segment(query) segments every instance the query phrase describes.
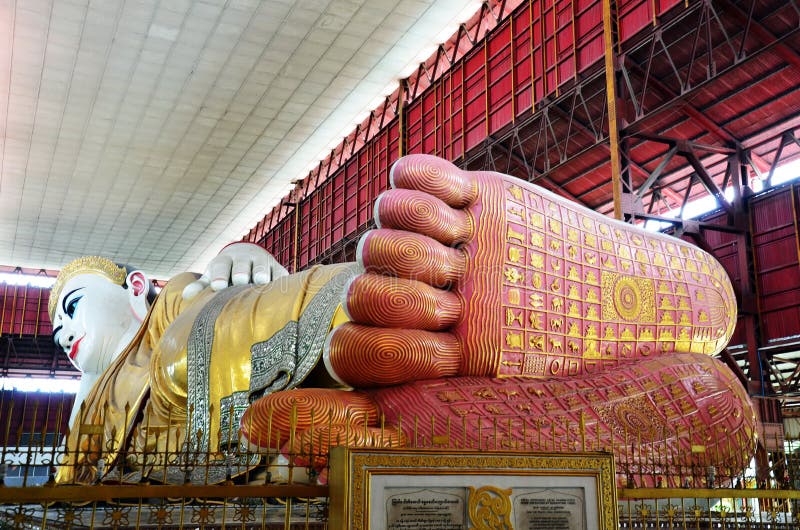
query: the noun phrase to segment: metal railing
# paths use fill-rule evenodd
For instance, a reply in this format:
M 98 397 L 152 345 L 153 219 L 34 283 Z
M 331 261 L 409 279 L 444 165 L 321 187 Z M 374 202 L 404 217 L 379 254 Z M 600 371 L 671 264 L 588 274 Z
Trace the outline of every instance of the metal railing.
M 328 470 L 326 456 L 331 447 L 355 441 L 392 450 L 391 438 L 373 434 L 359 437 L 347 432 L 338 438 L 298 436 L 293 423 L 288 433 L 269 433 L 270 447 L 253 448 L 239 438 L 224 446 L 200 451 L 188 444 L 181 432 L 152 431 L 155 438 L 173 436 L 181 443 L 164 444 L 153 438 L 139 443 L 134 435 L 127 438 L 121 448 L 105 436 L 102 425 L 80 425 L 84 449 L 51 443 L 68 438 L 68 432 L 21 431 L 22 420 L 6 413 L 8 425 L 0 426 L 0 438 L 5 434 L 0 469 L 4 487 L 0 487 L 0 530 L 112 528 L 261 529 L 328 528 Z M 800 504 L 800 441 L 771 440 L 765 445 L 777 450 L 761 452 L 759 467 L 743 459 L 716 466 L 716 456 L 681 443 L 683 432 L 652 433 L 650 441 L 630 432 L 602 433 L 588 430 L 582 422 L 570 424 L 564 418 L 538 418 L 523 426 L 498 421 L 490 425 L 434 425 L 430 418 L 414 418 L 392 427 L 403 432 L 407 447 L 529 453 L 546 452 L 605 451 L 615 454 L 619 528 L 724 529 L 779 529 L 800 528 L 797 515 Z M 57 468 L 78 463 L 92 471 L 93 479 L 56 484 Z M 174 448 L 159 451 L 144 448 L 158 446 Z M 105 454 L 116 454 L 114 461 L 106 461 Z M 58 417 L 68 417 L 67 411 L 57 411 Z

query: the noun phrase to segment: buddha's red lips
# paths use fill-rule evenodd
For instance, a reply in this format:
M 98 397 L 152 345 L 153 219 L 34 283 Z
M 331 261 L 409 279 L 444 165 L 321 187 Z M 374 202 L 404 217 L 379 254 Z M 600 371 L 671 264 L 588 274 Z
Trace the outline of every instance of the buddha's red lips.
M 83 339 L 85 336 L 79 339 L 74 343 L 73 344 L 71 349 L 68 355 L 70 359 L 75 360 L 75 359 L 77 355 L 80 343 Z

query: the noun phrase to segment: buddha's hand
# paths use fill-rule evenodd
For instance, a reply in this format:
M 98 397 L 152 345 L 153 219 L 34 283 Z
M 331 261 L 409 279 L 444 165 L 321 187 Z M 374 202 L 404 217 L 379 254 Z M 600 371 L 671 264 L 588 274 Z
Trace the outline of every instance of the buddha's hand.
M 571 378 L 675 352 L 713 354 L 725 347 L 736 323 L 736 305 L 730 281 L 720 264 L 710 255 L 681 240 L 618 222 L 524 181 L 500 173 L 461 170 L 449 162 L 429 155 L 410 155 L 399 160 L 391 170 L 392 189 L 380 196 L 374 210 L 378 228 L 364 235 L 356 254 L 365 271 L 349 285 L 344 306 L 351 321 L 333 330 L 324 354 L 327 369 L 340 381 L 356 388 L 377 387 L 448 376 L 518 376 L 538 378 Z
M 280 277 L 288 275 L 288 271 L 269 253 L 258 245 L 242 242 L 237 242 L 227 246 L 215 257 L 210 261 L 201 277 L 184 288 L 183 298 L 189 300 L 205 288 L 210 286 L 212 290 L 219 291 L 233 285 L 255 284 L 260 285 L 266 284 Z

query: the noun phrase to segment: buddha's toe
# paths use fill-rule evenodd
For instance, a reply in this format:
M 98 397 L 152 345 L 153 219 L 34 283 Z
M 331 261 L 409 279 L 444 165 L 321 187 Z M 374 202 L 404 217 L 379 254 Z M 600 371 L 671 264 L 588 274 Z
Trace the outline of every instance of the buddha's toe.
M 434 156 L 417 154 L 404 157 L 397 161 L 392 167 L 390 173 L 390 181 L 393 188 L 399 188 L 423 191 L 436 197 L 455 208 L 463 208 L 472 202 L 477 196 L 477 184 L 472 178 L 470 173 L 462 170 L 450 162 Z
M 409 329 L 376 327 L 350 323 L 344 323 L 332 332 L 323 352 L 323 358 L 328 372 L 342 382 L 355 387 L 369 387 L 393 385 L 416 380 L 457 375 L 462 361 L 462 350 L 455 336 L 451 333 Z
M 361 238 L 357 251 L 357 258 L 364 270 L 371 273 L 417 280 L 438 287 L 447 287 L 459 280 L 466 270 L 466 259 L 462 251 L 443 245 L 432 238 L 420 233 L 387 229 L 371 230 Z
M 461 315 L 461 304 L 457 295 L 451 292 L 433 287 L 421 281 L 366 273 L 356 277 L 350 284 L 346 296 L 346 311 L 351 321 L 375 326 L 440 331 L 452 326 Z

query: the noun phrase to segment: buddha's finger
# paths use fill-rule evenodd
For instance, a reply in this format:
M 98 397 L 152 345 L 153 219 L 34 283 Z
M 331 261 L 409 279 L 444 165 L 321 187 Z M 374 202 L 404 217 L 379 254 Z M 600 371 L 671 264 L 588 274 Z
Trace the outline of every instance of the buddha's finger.
M 462 208 L 472 203 L 477 196 L 477 189 L 476 182 L 470 177 L 468 172 L 463 171 L 448 161 L 431 155 L 419 155 L 406 156 L 395 162 L 390 171 L 390 182 L 393 188 L 401 188 L 415 190 L 422 190 L 435 196 L 454 208 Z
M 404 189 L 387 190 L 376 200 L 374 216 L 379 228 L 386 228 L 411 231 L 428 235 L 446 246 L 454 246 L 469 240 L 472 234 L 472 225 L 467 215 L 464 211 L 452 208 L 444 201 L 426 192 Z
M 231 272 L 231 285 L 246 285 L 250 283 L 255 283 L 253 280 L 253 263 L 252 259 L 237 259 L 232 261 Z
M 415 329 L 382 328 L 350 323 L 345 323 L 330 333 L 323 352 L 323 358 L 328 372 L 342 383 L 356 387 L 370 387 L 392 385 L 417 380 L 457 375 L 462 361 L 461 347 L 452 333 L 427 331 Z
M 292 435 L 315 426 L 334 424 L 366 424 L 371 421 L 376 421 L 378 410 L 371 398 L 364 393 L 330 389 L 307 388 L 283 391 L 265 396 L 257 400 L 246 409 L 241 421 L 242 434 L 252 445 L 260 447 L 281 447 Z
M 217 291 L 227 288 L 231 283 L 232 266 L 233 262 L 232 258 L 227 255 L 217 255 L 209 264 L 205 274 L 209 279 L 212 290 Z
M 373 274 L 361 274 L 351 281 L 346 292 L 345 310 L 350 320 L 357 323 L 394 328 L 422 329 L 433 331 L 443 330 L 455 324 L 461 316 L 461 302 L 456 294 L 436 288 L 419 281 Z
M 210 282 L 207 276 L 203 275 L 193 282 L 189 283 L 184 289 L 182 293 L 182 297 L 186 300 L 190 300 L 193 298 L 204 289 L 209 286 Z
M 445 288 L 458 281 L 466 271 L 466 261 L 464 252 L 443 245 L 424 235 L 411 232 L 383 229 L 367 232 L 360 240 L 356 254 L 357 260 L 366 272 L 419 280 L 430 285 Z
M 252 275 L 253 283 L 259 285 L 263 285 L 276 280 L 281 277 L 289 275 L 288 271 L 279 263 L 275 259 L 272 255 L 266 253 L 255 256 L 252 262 Z

